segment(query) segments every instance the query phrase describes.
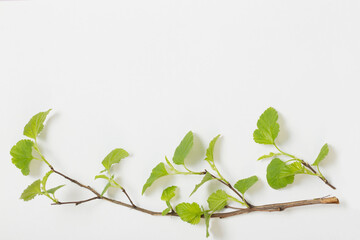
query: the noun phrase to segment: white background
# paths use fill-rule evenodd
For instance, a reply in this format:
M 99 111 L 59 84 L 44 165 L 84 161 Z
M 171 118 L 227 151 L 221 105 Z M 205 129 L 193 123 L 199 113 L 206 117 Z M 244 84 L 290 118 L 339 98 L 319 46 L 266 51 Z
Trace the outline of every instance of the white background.
M 254 205 L 335 195 L 340 199 L 341 205 L 313 206 L 289 209 L 280 213 L 253 213 L 220 220 L 211 220 L 210 239 L 359 239 L 359 173 L 360 119 L 359 109 L 360 19 L 358 1 L 331 1 L 327 0 L 283 1 L 274 0 L 228 1 L 203 0 L 89 1 L 62 0 L 58 1 L 0 1 L 0 166 L 1 172 L 0 239 L 205 239 L 205 226 L 203 222 L 195 227 L 172 217 L 154 217 L 103 201 L 96 201 L 78 206 L 52 206 L 43 196 L 26 203 L 18 198 L 25 187 L 46 173 L 46 166 L 35 161 L 31 163 L 31 175 L 25 178 L 11 162 L 9 150 L 22 136 L 23 127 L 34 113 L 53 108 L 44 131 L 39 140 L 42 150 L 55 168 L 101 191 L 104 184 L 102 180 L 94 181 L 94 176 L 102 169 L 101 161 L 113 148 L 122 147 L 132 154 L 114 170 L 120 176 L 119 180 L 139 206 L 159 211 L 167 207 L 160 199 L 162 189 L 173 184 L 180 186 L 179 197 L 174 200 L 174 204 L 184 201 L 197 201 L 205 205 L 207 195 L 221 186 L 217 183 L 208 183 L 191 198 L 186 197 L 201 177 L 170 177 L 159 180 L 141 197 L 141 189 L 152 168 L 167 156 L 171 158 L 174 150 L 187 131 L 193 130 L 195 134 L 195 147 L 187 161 L 192 169 L 200 171 L 208 166 L 202 161 L 208 142 L 219 133 L 223 134 L 216 148 L 216 162 L 222 173 L 234 184 L 238 179 L 257 174 L 261 180 L 246 195 Z M 281 129 L 277 144 L 284 149 L 312 163 L 322 146 L 327 141 L 331 149 L 329 156 L 321 165 L 323 172 L 336 187 L 335 192 L 318 179 L 310 176 L 297 176 L 294 184 L 280 191 L 274 190 L 267 185 L 265 175 L 268 161 L 256 162 L 257 157 L 274 149 L 253 142 L 252 134 L 259 116 L 269 105 L 279 110 Z M 50 185 L 65 183 L 67 187 L 57 192 L 60 200 L 80 200 L 92 195 L 56 175 L 49 180 Z M 125 201 L 120 192 L 110 190 L 110 196 Z

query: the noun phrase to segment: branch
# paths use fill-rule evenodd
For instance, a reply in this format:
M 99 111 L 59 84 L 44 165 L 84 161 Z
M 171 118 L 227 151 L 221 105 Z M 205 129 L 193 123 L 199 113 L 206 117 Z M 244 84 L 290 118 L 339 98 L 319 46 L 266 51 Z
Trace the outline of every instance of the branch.
M 281 203 L 271 204 L 256 206 L 251 205 L 251 208 L 236 208 L 228 206 L 226 208 L 238 209 L 232 212 L 220 213 L 211 214 L 211 218 L 225 218 L 247 213 L 260 211 L 265 212 L 283 211 L 288 208 L 295 207 L 310 205 L 321 204 L 339 204 L 339 200 L 335 197 L 326 197 L 322 198 L 318 198 L 314 199 L 297 201 Z M 52 205 L 61 205 L 72 204 L 77 205 L 95 200 L 105 200 L 109 202 L 142 212 L 150 215 L 157 216 L 162 216 L 162 212 L 158 212 L 139 207 L 133 203 L 129 196 L 124 189 L 123 191 L 129 200 L 131 204 L 124 203 L 124 202 L 113 199 L 103 196 L 91 187 L 83 184 L 74 179 L 69 177 L 62 173 L 57 171 L 51 166 L 52 171 L 57 174 L 63 177 L 77 185 L 83 188 L 87 189 L 95 194 L 97 196 L 87 199 L 78 201 L 60 202 L 53 203 Z M 166 215 L 169 216 L 178 216 L 178 214 L 174 212 L 171 212 Z M 224 182 L 224 184 L 233 189 L 231 185 Z

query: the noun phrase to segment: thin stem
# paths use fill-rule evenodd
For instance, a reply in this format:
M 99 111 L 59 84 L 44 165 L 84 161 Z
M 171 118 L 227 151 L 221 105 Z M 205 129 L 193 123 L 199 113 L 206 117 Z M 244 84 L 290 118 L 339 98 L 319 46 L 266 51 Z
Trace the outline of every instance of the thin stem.
M 289 154 L 285 152 L 284 152 L 278 148 L 278 146 L 274 143 L 275 148 L 284 155 L 285 155 L 292 158 L 293 159 L 298 161 L 302 163 L 301 164 L 307 168 L 317 176 L 326 184 L 330 187 L 335 190 L 336 188 L 331 184 L 329 182 L 320 172 L 318 167 L 318 169 L 319 173 L 314 170 L 311 165 L 303 160 L 298 158 L 293 155 Z
M 95 200 L 100 199 L 99 197 L 93 197 L 91 198 L 79 201 L 74 201 L 64 202 L 60 202 L 60 201 L 50 204 L 53 205 L 60 205 L 73 204 L 77 205 L 87 202 Z
M 232 187 L 232 185 L 228 182 L 223 181 L 223 180 L 218 178 L 209 172 L 209 173 L 212 177 L 220 182 L 232 190 L 245 204 L 248 208 L 250 208 L 255 207 L 247 201 L 236 189 Z M 205 173 L 209 171 L 205 170 Z

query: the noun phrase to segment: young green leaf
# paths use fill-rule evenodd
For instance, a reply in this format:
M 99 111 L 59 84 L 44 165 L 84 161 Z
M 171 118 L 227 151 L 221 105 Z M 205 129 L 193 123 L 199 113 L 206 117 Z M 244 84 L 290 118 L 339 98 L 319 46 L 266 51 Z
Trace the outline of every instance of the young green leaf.
M 321 161 L 328 155 L 329 151 L 329 149 L 328 144 L 325 144 L 321 149 L 319 154 L 317 158 L 312 165 L 314 166 L 318 166 Z
M 23 192 L 20 198 L 21 199 L 25 200 L 23 201 L 28 201 L 33 199 L 36 196 L 40 194 L 41 194 L 40 185 L 41 181 L 39 180 L 41 179 L 37 180 L 27 187 Z
M 194 194 L 204 183 L 210 180 L 214 179 L 210 173 L 208 172 L 206 172 L 205 176 L 203 178 L 200 183 L 196 185 L 194 189 L 190 195 L 190 196 Z
M 41 112 L 33 116 L 24 128 L 23 134 L 28 137 L 34 139 L 36 139 L 42 130 L 44 126 L 44 124 L 43 124 L 46 119 L 47 116 L 51 110 L 50 108 L 49 110 L 45 112 Z
M 160 178 L 164 176 L 169 175 L 169 174 L 166 169 L 164 163 L 160 163 L 154 168 L 153 168 L 150 176 L 147 180 L 143 187 L 142 192 L 143 195 L 144 193 L 148 187 L 150 187 L 153 183 L 155 181 Z
M 104 188 L 101 194 L 102 197 L 107 191 L 111 185 L 111 184 L 109 181 Z
M 204 215 L 206 227 L 206 237 L 209 237 L 209 225 L 211 216 L 212 215 L 207 212 L 209 211 L 204 211 Z
M 267 176 L 266 174 L 268 184 L 274 189 L 278 189 L 286 187 L 289 184 L 293 183 L 294 179 L 294 175 L 292 175 L 285 177 L 281 177 L 281 172 L 286 171 L 288 167 L 286 166 L 285 162 L 282 161 L 278 158 L 274 158 L 270 163 L 267 168 Z
M 59 186 L 52 188 L 46 191 L 51 194 L 55 194 L 56 191 L 61 188 L 65 186 L 66 185 L 59 185 Z
M 42 191 L 46 191 L 46 184 L 49 177 L 53 172 L 52 170 L 51 170 L 47 172 L 41 181 L 41 187 Z
M 177 188 L 177 186 L 171 186 L 165 189 L 164 190 L 161 197 L 161 200 L 165 201 L 169 201 L 175 196 L 175 192 Z
M 101 179 L 110 180 L 108 176 L 104 175 L 96 175 L 95 177 L 95 181 L 97 179 Z
M 21 169 L 22 174 L 24 175 L 28 175 L 30 171 L 29 166 L 30 163 L 33 158 L 32 152 L 34 144 L 34 142 L 30 140 L 21 140 L 15 144 L 12 148 L 10 152 L 10 153 L 12 157 L 12 162 L 17 168 Z
M 294 162 L 290 164 L 283 168 L 282 169 L 279 175 L 280 178 L 282 178 L 298 174 L 303 174 L 307 173 L 307 171 L 305 167 L 299 162 Z
M 171 208 L 170 207 L 166 208 L 166 209 L 162 211 L 162 215 L 164 216 L 170 212 L 171 210 Z
M 214 161 L 214 157 L 213 155 L 214 149 L 216 142 L 220 136 L 220 134 L 218 135 L 214 138 L 212 140 L 209 144 L 209 145 L 206 151 L 206 156 L 205 160 L 209 162 L 209 163 L 213 163 Z
M 280 153 L 276 153 L 270 152 L 269 154 L 265 155 L 262 156 L 257 159 L 260 160 L 273 157 L 276 156 L 283 155 Z
M 256 176 L 251 176 L 251 177 L 243 179 L 238 181 L 234 186 L 237 190 L 243 194 L 252 186 L 258 181 L 258 177 Z
M 129 156 L 129 155 L 124 149 L 118 148 L 116 149 L 115 149 L 108 154 L 102 162 L 103 166 L 109 171 L 112 165 L 116 163 L 119 163 L 121 159 L 122 159 Z
M 278 114 L 276 110 L 274 108 L 270 107 L 261 115 L 257 123 L 257 127 L 259 128 L 254 131 L 253 136 L 255 142 L 261 144 L 274 144 L 274 142 L 279 132 L 279 125 L 277 122 L 278 118 Z
M 193 145 L 193 134 L 190 130 L 182 140 L 178 147 L 176 149 L 173 158 L 173 162 L 178 165 L 184 165 L 184 161 L 186 157 L 190 151 Z
M 203 212 L 198 204 L 194 202 L 195 203 L 181 203 L 176 206 L 176 211 L 180 218 L 184 221 L 194 225 L 199 223 L 200 221 L 200 219 L 203 214 Z
M 212 193 L 209 197 L 207 201 L 209 205 L 210 210 L 213 212 L 221 210 L 227 205 L 227 202 L 229 198 L 229 195 L 223 190 L 217 190 L 216 192 Z

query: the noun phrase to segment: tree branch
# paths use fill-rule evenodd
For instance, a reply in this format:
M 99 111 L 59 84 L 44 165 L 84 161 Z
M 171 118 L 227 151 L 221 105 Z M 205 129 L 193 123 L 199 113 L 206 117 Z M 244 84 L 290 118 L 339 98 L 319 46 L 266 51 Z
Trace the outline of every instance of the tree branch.
M 238 208 L 227 206 L 227 208 L 237 209 L 234 211 L 222 213 L 215 213 L 211 215 L 211 218 L 225 218 L 247 213 L 260 211 L 265 212 L 283 211 L 288 208 L 295 207 L 310 205 L 321 204 L 339 204 L 339 200 L 335 197 L 326 197 L 322 198 L 318 198 L 314 199 L 297 201 L 281 203 L 271 204 L 256 206 L 251 205 L 251 207 L 247 208 Z M 129 196 L 123 188 L 124 193 L 127 197 L 131 204 L 124 203 L 124 202 L 109 198 L 101 195 L 96 190 L 89 186 L 83 184 L 74 179 L 69 177 L 62 173 L 57 171 L 51 166 L 52 171 L 79 186 L 93 192 L 96 196 L 88 199 L 77 201 L 62 202 L 60 201 L 51 204 L 53 205 L 61 205 L 72 204 L 77 205 L 95 200 L 105 200 L 109 202 L 142 212 L 150 215 L 157 216 L 162 216 L 162 212 L 158 212 L 139 207 L 133 203 Z M 178 216 L 178 214 L 174 212 L 168 212 L 167 216 Z M 224 184 L 233 189 L 231 185 L 229 185 L 224 182 Z M 234 192 L 236 191 L 234 188 Z

